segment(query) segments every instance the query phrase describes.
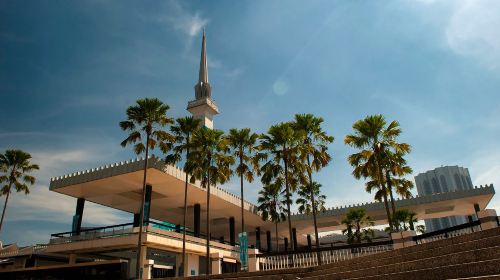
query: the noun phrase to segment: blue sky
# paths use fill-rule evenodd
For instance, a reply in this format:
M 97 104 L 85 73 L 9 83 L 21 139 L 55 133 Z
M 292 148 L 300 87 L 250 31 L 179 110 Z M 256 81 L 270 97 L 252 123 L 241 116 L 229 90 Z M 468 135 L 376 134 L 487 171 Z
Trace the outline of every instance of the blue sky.
M 323 184 L 328 206 L 370 201 L 372 196 L 364 192 L 363 182 L 354 179 L 345 158 L 353 151 L 342 143 L 344 136 L 349 133 L 353 122 L 369 114 L 382 113 L 390 120 L 398 119 L 404 131 L 402 140 L 414 146 L 408 159 L 416 174 L 443 165 L 457 165 L 468 167 L 475 185 L 500 184 L 500 122 L 500 2 L 495 1 L 192 1 L 0 1 L 0 150 L 20 148 L 32 153 L 41 170 L 37 173 L 38 181 L 29 196 L 15 194 L 10 201 L 1 238 L 5 243 L 47 242 L 50 233 L 70 230 L 76 200 L 48 191 L 49 178 L 134 157 L 130 150 L 118 146 L 124 135 L 117 123 L 125 117 L 125 109 L 140 97 L 156 96 L 171 106 L 170 115 L 176 118 L 187 115 L 186 104 L 194 98 L 194 85 L 197 80 L 202 27 L 206 27 L 209 62 L 209 79 L 213 88 L 213 96 L 222 113 L 215 118 L 215 126 L 226 131 L 233 127 L 248 127 L 263 133 L 271 124 L 292 119 L 294 113 L 313 113 L 325 119 L 325 129 L 337 138 L 330 148 L 333 155 L 333 162 L 315 177 Z M 130 215 L 88 203 L 84 215 L 84 226 L 103 225 L 131 221 Z M 247 197 L 254 202 L 260 185 L 252 184 L 247 187 Z M 236 181 L 223 186 L 238 194 Z M 498 194 L 489 206 L 500 210 Z

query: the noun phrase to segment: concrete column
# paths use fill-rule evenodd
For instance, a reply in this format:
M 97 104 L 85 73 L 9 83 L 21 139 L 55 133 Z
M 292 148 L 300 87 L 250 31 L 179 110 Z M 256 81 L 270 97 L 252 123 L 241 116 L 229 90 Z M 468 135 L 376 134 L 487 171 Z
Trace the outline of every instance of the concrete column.
M 75 214 L 73 218 L 73 226 L 72 231 L 79 235 L 81 228 L 82 221 L 84 208 L 85 203 L 85 199 L 83 198 L 78 198 L 77 201 L 76 209 L 75 210 Z
M 142 259 L 140 260 L 140 264 L 142 272 L 142 278 L 140 279 L 150 279 L 152 275 L 151 273 L 151 269 L 154 263 L 154 261 L 152 260 L 148 260 L 147 257 L 147 246 L 143 246 L 142 245 L 141 250 Z
M 140 213 L 134 213 L 133 226 L 134 227 L 139 227 L 140 219 Z
M 255 248 L 259 250 L 261 250 L 261 232 L 260 227 L 256 227 L 256 241 Z
M 308 249 L 311 250 L 312 248 L 312 243 L 311 236 L 309 233 L 307 236 Z
M 236 243 L 235 242 L 235 221 L 234 217 L 230 217 L 229 220 L 229 231 L 230 243 L 233 247 Z
M 210 254 L 211 268 L 211 274 L 214 275 L 218 274 L 222 274 L 222 253 L 218 252 L 214 253 L 212 253 Z
M 152 268 L 154 264 L 154 260 L 145 260 L 144 265 L 143 274 L 143 278 L 141 279 L 151 279 L 152 277 Z
M 200 204 L 195 204 L 193 210 L 194 208 L 194 224 L 193 228 L 195 237 L 199 237 L 200 235 L 201 214 L 201 208 Z
M 178 277 L 182 277 L 195 276 L 199 275 L 199 257 L 198 255 L 186 253 L 186 263 L 184 267 L 183 267 L 183 271 L 184 272 L 180 271 L 182 268 L 180 267 L 182 260 L 182 254 L 180 253 L 176 255 L 176 270 L 177 268 L 176 276 Z
M 248 271 L 251 272 L 259 271 L 260 269 L 260 267 L 257 256 L 258 256 L 259 252 L 259 250 L 257 249 L 248 249 Z
M 413 239 L 414 236 L 416 236 L 416 232 L 411 230 L 407 230 L 409 231 L 393 232 L 391 233 L 391 237 L 393 241 L 394 250 L 395 249 L 397 249 L 405 247 L 409 247 L 417 244 L 415 242 Z
M 293 250 L 297 250 L 297 237 L 296 228 L 292 228 L 292 232 L 293 244 Z
M 151 202 L 152 190 L 152 186 L 150 185 L 146 185 L 145 199 L 144 210 L 144 225 L 147 225 L 149 221 L 150 216 Z
M 268 252 L 271 252 L 272 250 L 272 240 L 271 233 L 270 231 L 266 231 L 266 235 L 267 247 Z
M 498 220 L 496 211 L 493 209 L 487 209 L 477 212 L 478 219 L 480 220 L 481 229 L 484 230 L 490 229 L 498 227 Z
M 70 265 L 72 264 L 76 264 L 77 255 L 75 254 L 69 254 L 69 261 L 68 261 Z

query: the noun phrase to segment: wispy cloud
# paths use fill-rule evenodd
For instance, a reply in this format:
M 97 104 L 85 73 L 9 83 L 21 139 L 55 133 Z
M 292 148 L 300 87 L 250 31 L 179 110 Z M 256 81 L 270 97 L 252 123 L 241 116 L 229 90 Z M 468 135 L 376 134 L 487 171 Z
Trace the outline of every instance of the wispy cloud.
M 21 195 L 16 195 L 12 201 L 8 211 L 12 214 L 8 216 L 8 221 L 29 221 L 33 220 L 40 221 L 57 222 L 71 224 L 76 205 L 76 199 L 71 197 L 50 191 L 47 185 L 39 185 L 32 189 L 32 193 L 27 196 Z M 130 221 L 126 219 L 126 215 L 117 210 L 88 202 L 85 206 L 84 215 L 84 222 L 88 224 L 97 225 L 110 225 Z
M 107 145 L 99 142 L 99 144 L 88 144 L 83 146 L 66 148 L 58 147 L 54 149 L 34 150 L 30 150 L 33 157 L 32 161 L 40 165 L 41 169 L 34 174 L 37 179 L 37 183 L 32 187 L 29 195 L 24 195 L 20 193 L 14 194 L 11 199 L 7 210 L 6 221 L 10 222 L 27 221 L 44 221 L 54 223 L 65 223 L 71 226 L 72 216 L 74 213 L 76 205 L 76 199 L 65 195 L 50 191 L 48 185 L 51 176 L 61 175 L 87 168 L 97 165 L 96 161 L 101 160 Z M 127 215 L 120 211 L 107 207 L 101 206 L 90 202 L 85 205 L 84 219 L 84 223 L 91 225 L 107 225 L 121 223 L 127 221 Z M 107 149 L 109 157 L 104 160 L 112 161 L 115 155 L 108 152 L 112 149 Z
M 204 17 L 202 13 L 199 11 L 192 12 L 185 8 L 180 2 L 175 0 L 170 1 L 166 2 L 166 13 L 156 18 L 157 21 L 165 23 L 170 27 L 177 31 L 182 33 L 186 38 L 186 51 L 190 50 L 193 42 L 194 37 L 199 34 L 204 27 L 210 22 L 210 19 Z
M 460 1 L 451 17 L 445 31 L 448 45 L 455 53 L 476 59 L 482 64 L 492 68 L 496 68 L 500 66 L 500 29 L 498 28 L 500 25 L 500 1 L 472 1 L 466 0 Z

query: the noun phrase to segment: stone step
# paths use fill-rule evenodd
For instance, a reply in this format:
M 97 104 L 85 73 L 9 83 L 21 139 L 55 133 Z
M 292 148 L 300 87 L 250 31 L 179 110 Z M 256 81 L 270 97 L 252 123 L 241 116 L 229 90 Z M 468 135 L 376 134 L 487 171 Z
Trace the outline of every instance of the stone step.
M 429 246 L 430 243 L 422 244 L 415 246 L 376 254 L 377 258 L 373 258 L 374 255 L 370 255 L 316 267 L 314 271 L 320 274 L 325 273 L 325 270 L 332 270 L 361 267 L 372 266 L 386 262 L 401 261 L 408 261 L 420 258 L 423 258 L 430 255 L 447 254 L 466 250 L 470 250 L 493 246 L 500 245 L 500 230 L 490 230 L 471 234 L 469 239 L 460 238 L 463 236 L 451 238 L 455 242 L 450 242 L 450 239 L 442 240 L 447 242 L 434 241 L 436 242 L 440 242 L 440 247 L 434 246 Z M 472 235 L 478 235 L 473 239 Z M 480 240 L 477 236 L 483 237 Z
M 476 254 L 476 262 L 488 264 L 488 260 L 481 260 L 491 253 L 490 260 L 496 257 L 495 253 L 488 249 L 492 247 L 496 247 L 500 245 L 500 228 L 496 228 L 487 230 L 461 236 L 440 240 L 418 245 L 352 259 L 316 267 L 288 269 L 281 270 L 239 273 L 234 273 L 208 276 L 199 276 L 189 277 L 190 280 L 215 279 L 280 280 L 289 280 L 302 278 L 313 279 L 317 276 L 322 277 L 317 279 L 335 279 L 323 276 L 333 276 L 340 273 L 347 273 L 355 271 L 366 270 L 366 267 L 370 267 L 385 275 L 409 272 L 398 270 L 391 270 L 387 267 L 393 266 L 393 269 L 398 268 L 397 264 L 405 263 L 407 270 L 412 271 L 419 269 L 424 271 L 431 269 L 422 264 L 416 268 L 410 266 L 425 259 L 430 264 L 437 265 L 428 259 L 455 255 L 465 251 L 470 261 L 467 265 L 469 265 Z M 444 265 L 458 265 L 448 261 Z M 376 275 L 369 276 L 367 275 L 359 278 L 372 277 L 376 277 Z M 489 273 L 494 276 L 499 273 Z M 470 275 L 459 275 L 461 277 Z
M 500 272 L 500 259 L 494 259 L 485 261 L 457 264 L 439 267 L 435 267 L 426 269 L 401 272 L 395 273 L 364 277 L 354 278 L 348 278 L 351 280 L 359 280 L 363 279 L 374 280 L 385 280 L 389 279 L 394 280 L 401 280 L 424 279 L 428 280 L 449 279 L 474 279 L 474 278 L 483 280 L 486 279 L 499 279 L 497 278 L 487 278 L 490 277 L 497 277 Z M 483 275 L 486 278 L 476 278 Z
M 322 267 L 318 267 L 312 272 L 307 275 L 311 276 L 344 271 L 359 269 L 369 267 L 374 267 L 385 264 L 391 263 L 396 264 L 394 263 L 408 262 L 428 258 L 431 256 L 436 256 L 445 255 L 491 247 L 500 246 L 500 235 L 498 235 L 477 240 L 435 248 L 425 251 L 419 251 L 402 255 L 389 256 L 382 258 L 378 255 L 374 259 L 373 255 L 361 258 L 357 258 L 349 261 L 350 262 L 339 262 L 333 267 L 328 268 Z M 393 253 L 397 251 L 396 249 Z
M 489 248 L 484 248 L 475 250 L 444 255 L 425 258 L 407 262 L 400 262 L 371 267 L 368 266 L 362 269 L 332 272 L 326 272 L 321 274 L 313 273 L 313 275 L 307 273 L 305 279 L 317 280 L 324 279 L 345 279 L 362 277 L 366 277 L 384 274 L 399 273 L 397 272 L 425 269 L 435 267 L 439 267 L 448 265 L 483 261 L 500 258 L 500 246 Z
M 496 274 L 498 275 L 490 275 L 474 277 L 461 278 L 447 279 L 450 280 L 493 280 L 500 279 L 500 274 Z

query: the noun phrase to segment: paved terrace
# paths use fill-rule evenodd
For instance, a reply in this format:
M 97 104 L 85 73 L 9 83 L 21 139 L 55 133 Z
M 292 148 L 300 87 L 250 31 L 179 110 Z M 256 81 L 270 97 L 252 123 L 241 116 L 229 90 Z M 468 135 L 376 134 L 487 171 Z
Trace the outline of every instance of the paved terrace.
M 131 213 L 138 213 L 140 207 L 144 158 L 137 158 L 52 178 L 50 184 L 50 190 Z M 149 159 L 148 183 L 152 185 L 151 218 L 176 224 L 182 224 L 184 186 L 185 174 L 180 168 L 166 164 L 159 158 L 153 156 Z M 487 185 L 468 190 L 451 192 L 397 200 L 396 204 L 398 208 L 405 208 L 414 211 L 420 219 L 436 218 L 454 215 L 470 215 L 475 212 L 474 205 L 478 206 L 481 210 L 485 208 L 492 198 L 495 192 L 493 185 Z M 211 213 L 212 233 L 214 237 L 224 236 L 224 240 L 229 240 L 229 219 L 234 216 L 236 232 L 239 232 L 240 198 L 218 186 L 211 188 Z M 383 203 L 376 202 L 329 208 L 318 216 L 318 225 L 321 231 L 329 231 L 341 229 L 340 221 L 351 208 L 365 208 L 378 225 L 386 223 L 385 212 Z M 188 185 L 188 198 L 189 212 L 187 228 L 194 228 L 194 205 L 199 204 L 201 208 L 201 233 L 205 229 L 206 193 L 198 181 Z M 245 219 L 247 230 L 250 234 L 250 244 L 254 244 L 256 227 L 260 227 L 262 234 L 269 230 L 274 237 L 274 225 L 268 221 L 262 221 L 255 205 L 245 200 Z M 296 229 L 299 243 L 306 244 L 306 235 L 313 231 L 311 216 L 294 213 L 292 217 L 293 225 Z M 279 225 L 279 232 L 280 238 L 288 237 L 286 222 Z

